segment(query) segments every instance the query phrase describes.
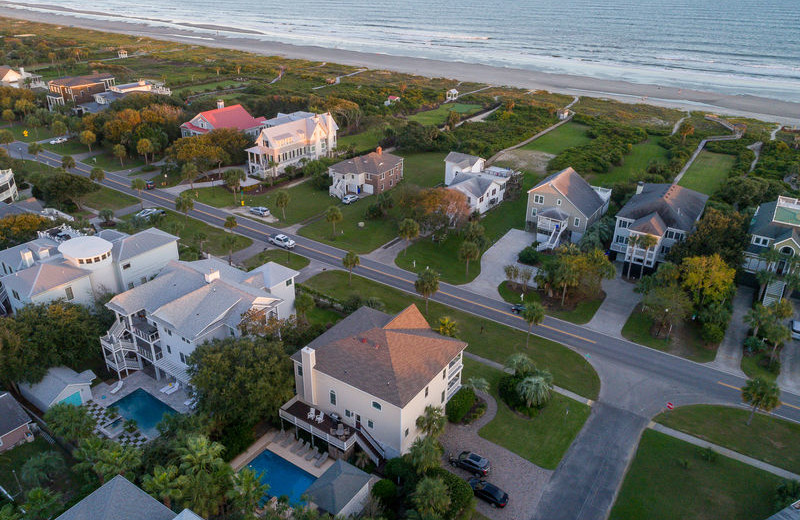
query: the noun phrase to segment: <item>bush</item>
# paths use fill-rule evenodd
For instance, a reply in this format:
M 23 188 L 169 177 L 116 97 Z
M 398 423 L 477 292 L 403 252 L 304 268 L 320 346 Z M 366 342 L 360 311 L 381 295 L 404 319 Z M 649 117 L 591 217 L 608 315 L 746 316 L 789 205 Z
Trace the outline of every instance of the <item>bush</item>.
M 465 423 L 469 423 L 473 422 L 481 417 L 486 412 L 487 406 L 486 402 L 481 400 L 473 410 L 467 416 L 464 421 Z
M 155 165 L 149 164 L 144 166 L 143 166 L 140 171 L 145 172 L 153 172 L 157 170 L 158 169 Z
M 408 489 L 415 487 L 418 477 L 413 465 L 405 458 L 401 457 L 399 457 L 388 460 L 384 468 L 384 472 L 387 478 Z
M 431 471 L 429 476 L 433 478 L 440 478 L 448 488 L 451 502 L 450 507 L 445 517 L 447 519 L 454 519 L 460 517 L 464 512 L 471 511 L 474 507 L 474 494 L 470 485 L 463 479 L 443 468 L 439 467 Z
M 224 459 L 230 461 L 239 454 L 245 451 L 255 440 L 253 429 L 251 425 L 245 424 L 240 422 L 236 422 L 227 426 L 221 433 L 218 439 L 212 439 L 218 441 L 225 446 Z
M 714 323 L 705 323 L 702 328 L 701 335 L 704 342 L 708 344 L 718 344 L 723 340 L 724 336 L 724 332 L 720 326 Z
M 540 253 L 536 249 L 535 244 L 525 248 L 519 252 L 518 257 L 518 262 L 528 265 L 539 265 L 541 257 Z
M 368 220 L 376 220 L 382 218 L 384 214 L 382 209 L 379 204 L 375 203 L 368 206 L 364 216 Z
M 310 181 L 313 187 L 323 191 L 327 191 L 332 184 L 332 178 L 326 173 L 321 174 L 315 174 Z
M 475 401 L 475 392 L 470 388 L 461 388 L 450 400 L 446 406 L 446 414 L 450 422 L 457 423 L 461 422 L 474 405 Z
M 512 374 L 507 374 L 502 377 L 499 382 L 498 391 L 501 399 L 513 409 L 523 408 L 524 404 L 519 397 L 516 389 L 518 384 L 522 379 Z
M 374 497 L 379 500 L 384 507 L 388 508 L 392 507 L 397 496 L 397 487 L 393 481 L 388 479 L 382 479 L 377 482 L 374 485 L 371 492 Z

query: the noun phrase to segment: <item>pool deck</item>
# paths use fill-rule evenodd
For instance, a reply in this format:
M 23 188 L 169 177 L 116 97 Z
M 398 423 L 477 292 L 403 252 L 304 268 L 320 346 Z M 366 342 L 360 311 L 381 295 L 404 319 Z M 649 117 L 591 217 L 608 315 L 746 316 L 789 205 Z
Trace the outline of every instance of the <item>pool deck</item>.
M 189 398 L 183 386 L 170 396 L 159 391 L 169 383 L 166 379 L 158 381 L 142 371 L 136 371 L 123 379 L 123 387 L 115 394 L 109 393 L 114 385 L 101 383 L 91 388 L 93 401 L 105 408 L 112 406 L 118 401 L 140 388 L 146 391 L 160 401 L 182 414 L 186 414 L 191 412 L 190 408 L 183 403 Z
M 317 461 L 306 461 L 305 457 L 301 457 L 296 454 L 290 452 L 291 444 L 285 448 L 278 443 L 271 442 L 279 432 L 277 429 L 271 429 L 265 434 L 251 445 L 246 451 L 235 458 L 231 463 L 232 468 L 237 472 L 248 464 L 264 451 L 268 450 L 272 452 L 315 477 L 318 478 L 335 462 L 330 458 L 318 468 L 313 464 Z

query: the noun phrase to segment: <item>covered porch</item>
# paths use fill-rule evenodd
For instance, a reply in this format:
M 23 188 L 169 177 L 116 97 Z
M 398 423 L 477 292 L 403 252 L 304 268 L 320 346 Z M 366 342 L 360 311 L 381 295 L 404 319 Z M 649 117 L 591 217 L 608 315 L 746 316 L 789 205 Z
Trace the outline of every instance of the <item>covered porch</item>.
M 569 236 L 568 226 L 569 224 L 569 215 L 566 213 L 556 208 L 548 208 L 537 214 L 536 219 L 536 227 L 537 239 L 540 243 L 537 249 L 540 251 L 551 249 L 555 249 L 560 243 L 562 238 Z

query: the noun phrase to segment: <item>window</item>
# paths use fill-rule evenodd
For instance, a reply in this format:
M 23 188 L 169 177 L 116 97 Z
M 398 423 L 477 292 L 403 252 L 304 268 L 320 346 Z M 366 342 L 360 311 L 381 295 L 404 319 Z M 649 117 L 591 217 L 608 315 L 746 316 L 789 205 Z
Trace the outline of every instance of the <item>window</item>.
M 628 238 L 624 236 L 620 235 L 617 235 L 615 238 L 615 242 L 618 243 L 623 244 L 627 244 L 628 240 Z
M 495 195 L 497 190 L 495 189 L 493 189 L 491 195 Z
M 574 225 L 575 227 L 579 227 L 580 225 L 580 218 L 576 218 L 578 217 L 574 218 Z
M 87 264 L 89 264 L 93 263 L 93 260 L 90 258 L 86 259 L 85 262 Z
M 542 195 L 534 194 L 533 200 L 534 204 L 544 204 L 544 196 Z
M 619 220 L 618 223 L 619 228 L 621 229 L 625 229 L 629 227 L 630 223 L 629 221 L 623 220 Z
M 404 437 L 408 437 L 409 433 L 409 429 L 407 427 L 404 432 Z
M 484 199 L 484 197 L 480 197 L 479 202 L 480 203 L 482 203 Z
M 670 239 L 674 239 L 675 237 L 675 233 L 671 230 L 667 230 L 665 234 L 665 238 Z
M 345 417 L 350 418 L 352 414 L 352 413 L 349 409 L 345 409 Z
M 72 288 L 70 287 L 66 287 L 65 289 L 66 299 L 69 301 L 74 299 L 74 293 Z
M 123 270 L 126 270 L 130 268 L 131 266 L 131 264 L 130 263 L 126 263 L 122 265 Z
M 171 353 L 171 349 L 169 344 L 165 345 L 167 346 L 167 350 L 170 355 Z
M 134 285 L 133 282 L 129 282 L 127 285 L 128 290 L 129 289 L 133 289 Z
M 379 411 L 383 409 L 382 408 L 381 404 L 375 401 L 372 402 L 372 407 Z
M 534 217 L 536 216 L 538 212 L 537 208 L 531 208 L 531 216 Z
M 288 279 L 286 282 L 286 286 L 291 286 L 293 282 L 292 279 Z
M 99 256 L 94 258 L 94 262 L 100 262 L 100 260 L 101 260 Z
M 443 380 L 446 379 L 447 371 L 447 370 L 446 368 L 443 372 Z
M 368 420 L 367 425 L 370 429 L 374 428 L 374 424 L 372 420 L 370 420 L 372 419 Z
M 444 403 L 445 399 L 445 391 L 442 391 L 441 396 L 441 403 Z
M 181 362 L 185 364 L 186 364 L 186 358 L 183 352 L 180 352 L 179 354 Z
M 562 205 L 562 201 L 560 198 L 556 200 L 556 204 L 557 206 L 561 206 Z
M 85 264 L 84 259 L 78 259 L 78 263 L 80 264 L 84 264 L 84 262 Z
M 330 393 L 330 404 L 335 406 L 337 404 L 336 401 L 336 395 L 334 390 L 331 390 Z
M 169 336 L 172 336 L 172 333 L 170 329 L 166 329 L 166 333 L 167 332 Z
M 20 297 L 17 291 L 16 290 L 12 290 L 12 294 L 15 300 L 20 300 Z
M 297 365 L 297 375 L 302 377 L 303 375 L 302 365 Z
M 142 277 L 140 280 L 140 284 L 145 284 L 147 282 L 147 278 L 146 277 Z
M 425 390 L 425 397 L 428 397 L 429 393 L 429 387 L 426 387 Z

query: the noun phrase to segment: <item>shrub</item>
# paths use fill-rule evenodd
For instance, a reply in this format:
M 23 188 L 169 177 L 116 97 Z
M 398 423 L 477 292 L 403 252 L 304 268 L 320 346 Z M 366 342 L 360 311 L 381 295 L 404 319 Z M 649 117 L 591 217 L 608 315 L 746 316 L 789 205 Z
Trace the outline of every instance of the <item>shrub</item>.
M 708 462 L 713 463 L 718 459 L 718 454 L 713 448 L 709 447 L 705 447 L 700 450 L 700 455 L 702 459 Z
M 365 218 L 369 220 L 375 220 L 379 219 L 383 217 L 383 210 L 379 204 L 375 203 L 368 206 L 365 212 Z
M 523 378 L 511 374 L 507 374 L 502 377 L 499 382 L 498 391 L 501 398 L 506 404 L 513 409 L 519 409 L 524 408 L 524 403 L 522 402 L 516 389 L 518 384 Z
M 145 172 L 153 172 L 157 170 L 158 169 L 155 165 L 149 164 L 144 166 L 143 166 L 140 171 Z
M 371 491 L 373 496 L 380 501 L 383 506 L 390 509 L 392 507 L 397 496 L 397 487 L 393 481 L 388 479 L 382 479 L 375 483 Z
M 484 401 L 480 401 L 468 415 L 463 422 L 468 423 L 473 422 L 481 417 L 486 411 L 487 405 Z
M 748 336 L 744 341 L 744 347 L 747 353 L 751 355 L 761 352 L 765 349 L 765 344 L 763 340 L 754 336 Z
M 253 429 L 251 425 L 245 424 L 237 421 L 236 423 L 226 426 L 224 430 L 220 433 L 218 441 L 225 446 L 224 459 L 230 461 L 239 454 L 245 451 L 255 440 Z
M 540 263 L 541 255 L 536 249 L 535 245 L 532 245 L 525 248 L 519 252 L 518 257 L 518 262 L 528 265 L 537 265 Z
M 701 335 L 705 343 L 710 344 L 718 344 L 723 340 L 724 336 L 724 332 L 720 326 L 714 323 L 705 323 L 702 328 Z
M 450 400 L 446 406 L 446 413 L 449 420 L 454 423 L 461 422 L 471 409 L 475 402 L 475 392 L 470 388 L 461 388 Z
M 433 469 L 428 476 L 434 478 L 439 478 L 444 482 L 448 489 L 450 497 L 450 507 L 445 517 L 447 519 L 455 519 L 467 511 L 471 511 L 474 507 L 474 496 L 472 488 L 466 481 L 441 467 Z
M 418 478 L 416 471 L 409 461 L 403 457 L 398 457 L 389 460 L 386 464 L 384 470 L 386 477 L 407 488 L 413 488 L 416 484 Z
M 332 178 L 326 173 L 312 175 L 312 180 L 310 181 L 313 187 L 320 190 L 325 191 L 332 185 Z

